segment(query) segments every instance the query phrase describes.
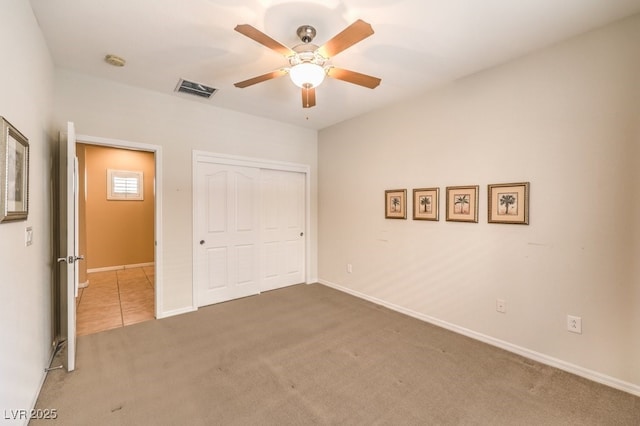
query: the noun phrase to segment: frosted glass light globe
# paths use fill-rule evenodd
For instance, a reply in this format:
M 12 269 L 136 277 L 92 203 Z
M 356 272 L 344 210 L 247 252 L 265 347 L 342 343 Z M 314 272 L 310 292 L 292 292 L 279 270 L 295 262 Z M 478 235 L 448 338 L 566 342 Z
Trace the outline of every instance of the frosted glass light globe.
M 292 67 L 289 72 L 290 77 L 293 83 L 299 87 L 304 88 L 316 87 L 322 83 L 326 74 L 324 69 L 319 65 L 307 62 L 299 64 Z

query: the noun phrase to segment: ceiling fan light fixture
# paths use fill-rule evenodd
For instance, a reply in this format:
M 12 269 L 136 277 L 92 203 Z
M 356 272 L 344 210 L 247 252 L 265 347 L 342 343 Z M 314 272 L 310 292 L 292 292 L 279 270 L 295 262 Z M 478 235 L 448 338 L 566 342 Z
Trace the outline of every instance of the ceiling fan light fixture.
M 316 105 L 316 88 L 324 81 L 325 77 L 329 77 L 372 89 L 380 85 L 381 79 L 357 72 L 335 67 L 329 62 L 332 57 L 373 34 L 373 28 L 365 21 L 358 19 L 320 47 L 311 42 L 316 34 L 315 28 L 305 25 L 298 28 L 297 33 L 302 43 L 290 48 L 282 44 L 256 28 L 248 24 L 240 24 L 235 27 L 235 31 L 240 33 L 287 58 L 290 66 L 235 83 L 236 87 L 243 88 L 288 74 L 292 82 L 301 89 L 303 108 L 310 108 Z
M 289 75 L 293 83 L 297 86 L 303 88 L 314 88 L 320 85 L 323 81 L 326 75 L 325 69 L 320 65 L 308 62 L 305 62 L 292 66 L 289 72 Z

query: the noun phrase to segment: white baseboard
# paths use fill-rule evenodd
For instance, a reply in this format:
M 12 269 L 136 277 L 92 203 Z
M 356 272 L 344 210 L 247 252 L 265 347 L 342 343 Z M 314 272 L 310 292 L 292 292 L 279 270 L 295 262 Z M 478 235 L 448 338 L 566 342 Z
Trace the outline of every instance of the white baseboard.
M 154 266 L 155 262 L 148 262 L 146 263 L 120 265 L 97 268 L 87 269 L 87 273 L 101 272 L 119 270 L 151 266 Z
M 37 402 L 39 396 L 41 392 L 45 382 L 47 376 L 47 372 L 44 368 L 42 374 L 40 381 L 37 391 L 32 399 L 31 408 L 32 410 L 35 409 Z M 24 421 L 23 425 L 28 426 L 30 420 L 27 415 L 26 417 L 27 417 Z
M 325 280 L 318 280 L 319 283 L 343 292 L 426 322 L 491 345 L 536 361 L 605 385 L 640 397 L 640 386 L 627 382 L 618 379 L 544 354 L 468 329 L 385 301 Z
M 37 403 L 38 397 L 39 397 L 45 382 L 48 372 L 48 370 L 51 366 L 52 360 L 53 362 L 57 344 L 58 343 L 55 339 L 52 343 L 48 356 L 48 363 L 42 370 L 42 375 L 40 380 L 39 385 L 30 405 L 31 409 L 35 409 Z M 30 419 L 26 418 L 23 424 L 26 426 L 28 425 Z
M 188 307 L 181 308 L 173 310 L 161 312 L 157 318 L 157 319 L 161 319 L 170 317 L 183 314 L 197 311 L 197 308 L 190 306 Z

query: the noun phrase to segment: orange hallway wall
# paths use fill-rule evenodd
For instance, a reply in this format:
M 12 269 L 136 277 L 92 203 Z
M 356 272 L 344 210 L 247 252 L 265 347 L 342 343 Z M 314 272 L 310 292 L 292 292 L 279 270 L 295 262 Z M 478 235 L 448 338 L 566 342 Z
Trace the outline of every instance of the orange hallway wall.
M 102 268 L 153 262 L 154 258 L 154 196 L 155 166 L 153 153 L 90 145 L 83 145 L 85 154 L 86 190 L 86 257 L 88 269 Z M 122 170 L 143 171 L 144 200 L 107 200 L 107 172 L 108 168 Z

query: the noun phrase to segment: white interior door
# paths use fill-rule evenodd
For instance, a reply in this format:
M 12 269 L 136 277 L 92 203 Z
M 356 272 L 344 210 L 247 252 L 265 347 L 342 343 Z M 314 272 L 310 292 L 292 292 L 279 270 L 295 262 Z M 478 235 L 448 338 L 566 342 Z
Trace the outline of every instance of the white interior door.
M 258 195 L 260 170 L 256 168 L 198 162 L 196 174 L 195 226 L 197 239 L 195 243 L 196 263 L 194 272 L 198 287 L 197 302 L 198 306 L 203 306 L 259 293 L 259 199 Z
M 261 275 L 261 290 L 266 291 L 304 282 L 305 278 L 305 180 L 305 175 L 301 173 L 276 170 L 261 170 L 261 246 L 262 252 Z
M 67 341 L 67 354 L 66 365 L 67 371 L 75 370 L 76 344 L 76 300 L 78 288 L 78 261 L 82 259 L 77 252 L 79 246 L 78 241 L 78 207 L 77 174 L 76 141 L 74 124 L 69 121 L 66 135 L 62 134 L 60 138 L 59 162 L 60 178 L 59 184 L 60 207 L 60 248 L 58 262 L 60 270 L 60 320 L 61 324 L 60 337 Z

